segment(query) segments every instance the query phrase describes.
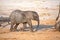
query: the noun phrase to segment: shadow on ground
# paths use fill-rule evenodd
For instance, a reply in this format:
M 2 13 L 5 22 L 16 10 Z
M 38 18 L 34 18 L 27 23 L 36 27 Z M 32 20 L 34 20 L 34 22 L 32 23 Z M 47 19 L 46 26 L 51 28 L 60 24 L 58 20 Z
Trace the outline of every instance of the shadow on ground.
M 39 26 L 38 28 L 36 24 L 34 27 L 33 25 L 33 28 L 39 30 L 37 31 L 41 30 L 45 29 L 43 30 L 48 29 L 52 29 L 53 27 L 53 25 L 39 25 Z
M 54 28 L 53 25 L 39 25 L 39 27 L 36 25 L 34 25 L 33 28 L 34 29 L 36 30 L 37 28 L 37 31 L 49 29 L 53 29 Z M 25 30 L 26 31 L 28 31 L 30 27 L 26 27 Z
M 37 25 L 33 25 L 33 29 L 37 29 L 37 31 L 43 30 L 50 29 L 54 28 L 53 25 L 39 25 L 39 28 Z M 29 28 L 31 27 L 27 27 L 26 26 L 25 31 L 29 31 Z M 6 26 L 2 28 L 6 28 L 10 29 L 10 26 L 6 27 Z M 17 31 L 21 31 L 20 27 L 19 29 L 18 27 Z

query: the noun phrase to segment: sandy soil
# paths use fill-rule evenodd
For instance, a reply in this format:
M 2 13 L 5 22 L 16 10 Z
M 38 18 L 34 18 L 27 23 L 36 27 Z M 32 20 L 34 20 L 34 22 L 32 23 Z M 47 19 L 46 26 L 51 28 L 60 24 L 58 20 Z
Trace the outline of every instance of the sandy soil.
M 46 26 L 45 25 L 43 26 L 43 25 L 40 25 L 39 30 L 36 32 L 25 31 L 23 32 L 23 31 L 10 32 L 8 27 L 3 28 L 3 27 L 0 27 L 0 40 L 60 40 L 60 32 L 56 31 L 52 27 Z M 45 27 L 44 27 L 45 26 Z

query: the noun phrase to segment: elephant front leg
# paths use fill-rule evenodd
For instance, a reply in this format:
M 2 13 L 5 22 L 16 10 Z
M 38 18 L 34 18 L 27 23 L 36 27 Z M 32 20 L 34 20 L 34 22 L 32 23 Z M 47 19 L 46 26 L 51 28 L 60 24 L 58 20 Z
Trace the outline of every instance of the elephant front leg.
M 27 25 L 27 22 L 25 22 L 24 21 L 22 30 L 25 31 L 26 26 L 27 27 L 26 23 Z
M 33 32 L 33 29 L 31 20 L 27 20 L 29 21 L 27 22 L 30 27 L 30 31 Z

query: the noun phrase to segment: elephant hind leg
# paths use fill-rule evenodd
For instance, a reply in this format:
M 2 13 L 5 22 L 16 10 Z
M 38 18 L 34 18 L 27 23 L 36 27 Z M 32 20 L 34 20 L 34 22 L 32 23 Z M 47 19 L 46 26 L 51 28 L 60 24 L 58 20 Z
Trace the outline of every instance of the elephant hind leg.
M 18 28 L 19 23 L 15 23 L 17 24 L 14 26 L 14 31 L 17 31 L 17 26 Z
M 10 31 L 14 31 L 13 30 L 14 23 L 11 23 Z

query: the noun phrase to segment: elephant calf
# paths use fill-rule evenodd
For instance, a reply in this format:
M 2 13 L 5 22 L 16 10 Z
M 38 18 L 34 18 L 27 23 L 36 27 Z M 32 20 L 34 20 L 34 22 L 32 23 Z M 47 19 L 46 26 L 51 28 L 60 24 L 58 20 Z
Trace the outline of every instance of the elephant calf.
M 38 21 L 38 26 L 39 26 L 39 17 L 38 15 L 37 12 L 34 12 L 34 11 L 21 11 L 21 10 L 14 10 L 14 11 L 12 11 L 12 13 L 10 14 L 10 20 L 11 20 L 11 28 L 10 29 L 11 31 L 13 31 L 13 28 L 14 28 L 15 31 L 17 29 L 17 27 L 20 23 L 23 23 L 23 25 L 25 27 L 27 22 L 30 27 L 31 31 L 33 31 L 33 29 L 32 29 L 32 23 L 31 20 L 35 20 Z M 15 26 L 14 25 L 15 25 Z M 14 27 L 13 27 L 14 26 Z M 24 29 L 24 28 L 23 28 Z
M 27 19 L 23 13 L 23 12 L 21 12 L 20 10 L 14 10 L 14 11 L 12 11 L 12 13 L 10 14 L 11 28 L 10 28 L 11 31 L 15 31 L 18 25 L 21 23 L 28 23 L 32 32 L 34 30 L 32 29 L 32 23 L 31 23 L 31 19 Z M 14 25 L 15 25 L 15 26 Z M 14 26 L 14 27 L 13 27 Z

